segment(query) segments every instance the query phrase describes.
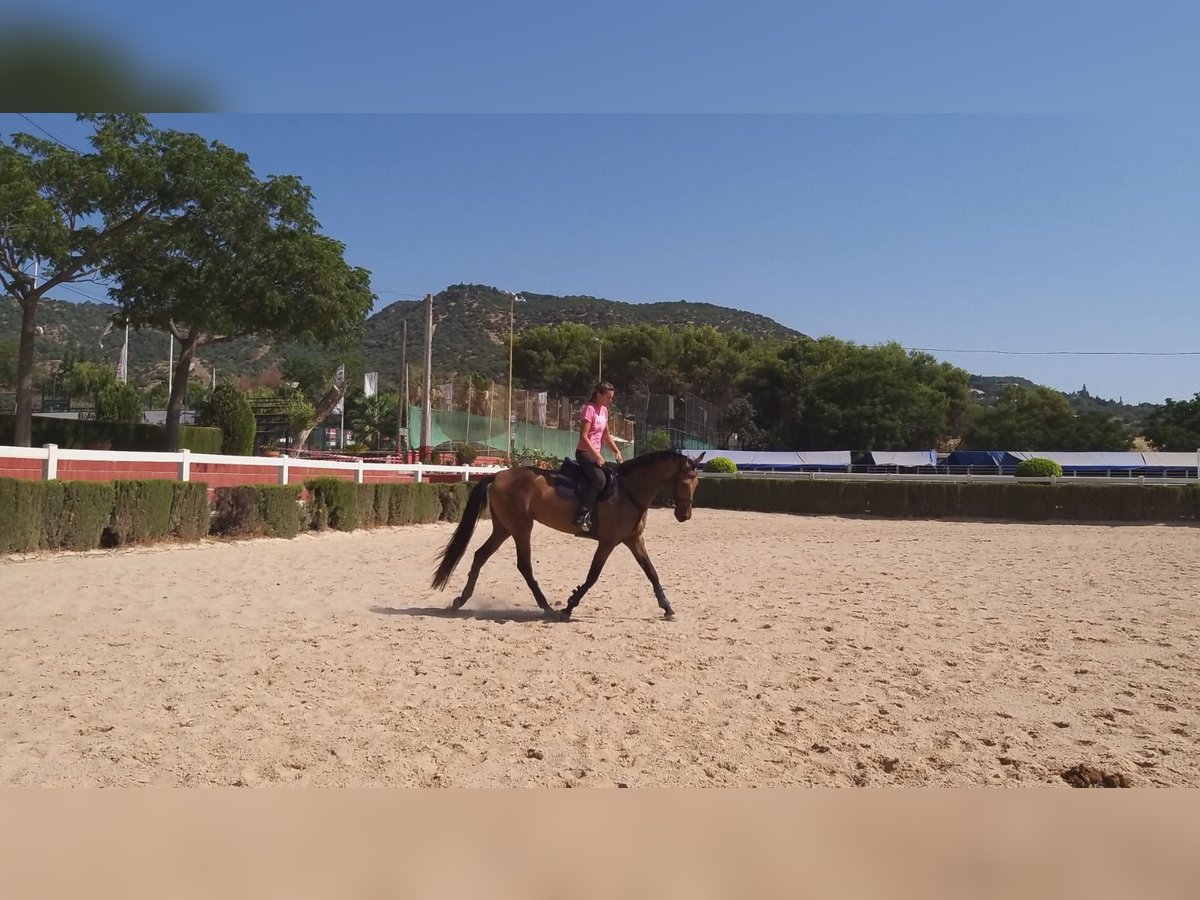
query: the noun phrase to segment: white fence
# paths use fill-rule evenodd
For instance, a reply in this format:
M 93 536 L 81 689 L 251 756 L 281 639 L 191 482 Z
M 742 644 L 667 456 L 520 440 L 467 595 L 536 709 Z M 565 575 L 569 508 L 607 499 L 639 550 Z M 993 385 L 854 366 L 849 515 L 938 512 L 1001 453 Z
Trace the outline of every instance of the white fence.
M 386 480 L 369 476 L 386 475 L 411 477 L 420 484 L 430 474 L 455 474 L 468 482 L 472 475 L 484 475 L 503 470 L 503 466 L 469 466 L 387 463 L 296 458 L 284 456 L 271 457 L 233 456 L 199 453 L 186 450 L 175 452 L 152 452 L 62 449 L 52 443 L 38 448 L 0 446 L 0 476 L 35 477 L 34 471 L 39 469 L 43 480 L 84 477 L 90 480 L 100 480 L 97 475 L 109 478 L 172 477 L 182 481 L 191 481 L 193 468 L 202 468 L 205 475 L 238 476 L 252 472 L 273 473 L 272 482 L 287 485 L 293 472 L 303 472 L 306 479 L 321 474 L 349 473 L 357 483 Z

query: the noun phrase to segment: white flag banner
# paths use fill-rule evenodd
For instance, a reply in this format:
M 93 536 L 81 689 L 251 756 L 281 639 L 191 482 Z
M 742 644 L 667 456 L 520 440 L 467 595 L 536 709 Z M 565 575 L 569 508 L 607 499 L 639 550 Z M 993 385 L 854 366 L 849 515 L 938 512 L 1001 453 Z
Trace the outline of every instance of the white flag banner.
M 342 397 L 331 411 L 329 415 L 341 415 L 344 410 L 344 397 Z
M 378 389 L 378 371 L 364 374 L 364 395 L 368 398 L 376 396 Z
M 335 383 L 339 385 L 343 384 L 345 381 L 345 365 L 339 365 L 336 370 L 335 375 Z
M 546 420 L 548 397 L 548 392 L 538 392 L 535 397 L 535 414 L 537 423 L 541 427 L 546 427 Z
M 440 385 L 440 389 L 445 403 L 448 408 L 453 402 L 454 386 L 453 381 Z

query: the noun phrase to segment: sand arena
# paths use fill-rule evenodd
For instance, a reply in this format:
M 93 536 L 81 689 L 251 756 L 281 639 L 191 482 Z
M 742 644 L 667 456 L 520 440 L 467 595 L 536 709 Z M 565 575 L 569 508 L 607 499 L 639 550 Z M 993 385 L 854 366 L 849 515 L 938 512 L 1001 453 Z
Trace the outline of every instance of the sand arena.
M 428 588 L 436 554 L 452 532 L 452 524 L 0 561 L 0 785 L 316 785 L 529 786 L 974 785 L 1067 787 L 1061 773 L 1082 764 L 1140 785 L 1199 785 L 1200 614 L 1195 593 L 1200 556 L 1196 530 L 1182 527 L 1035 525 L 794 517 L 699 509 L 690 523 L 677 524 L 667 510 L 651 510 L 646 542 L 678 619 L 663 622 L 646 579 L 628 551 L 619 548 L 569 624 L 543 622 L 517 570 L 511 541 L 490 560 L 468 609 L 453 617 L 442 611 L 463 583 L 472 553 L 489 531 L 484 521 L 445 593 Z M 587 572 L 592 544 L 536 527 L 533 542 L 535 576 L 558 605 Z

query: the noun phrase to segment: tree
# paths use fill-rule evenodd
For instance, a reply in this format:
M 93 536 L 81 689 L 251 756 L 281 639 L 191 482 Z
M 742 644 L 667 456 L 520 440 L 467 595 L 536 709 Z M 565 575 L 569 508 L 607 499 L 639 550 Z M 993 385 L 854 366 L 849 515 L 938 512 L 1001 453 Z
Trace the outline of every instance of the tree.
M 1153 446 L 1162 451 L 1195 452 L 1200 446 L 1200 391 L 1189 401 L 1175 401 L 1168 398 L 1163 406 L 1157 408 L 1147 416 L 1143 433 Z
M 0 145 L 0 289 L 17 299 L 22 311 L 17 368 L 15 443 L 21 447 L 30 445 L 34 362 L 38 305 L 49 292 L 65 284 L 94 278 L 111 243 L 136 231 L 151 215 L 178 207 L 187 197 L 187 185 L 175 175 L 179 147 L 176 139 L 151 127 L 143 115 L 80 115 L 80 119 L 93 122 L 92 153 L 81 153 L 48 140 L 21 133 L 13 134 L 11 144 Z
M 971 424 L 963 434 L 962 449 L 979 449 L 1053 451 L 1127 451 L 1132 445 L 1132 435 L 1122 423 L 1102 413 L 1073 414 L 1065 396 L 1051 388 L 1040 386 L 1033 388 L 1011 385 L 1003 388 L 994 406 L 977 408 Z
M 598 354 L 597 333 L 590 327 L 575 323 L 564 323 L 559 325 L 535 327 L 516 337 L 513 352 L 513 376 L 524 384 L 544 387 L 570 395 L 587 395 L 596 380 Z
M 111 247 L 102 272 L 117 283 L 109 291 L 130 325 L 170 331 L 181 344 L 166 419 L 166 445 L 175 449 L 185 384 L 198 348 L 250 335 L 326 346 L 358 334 L 374 300 L 367 270 L 346 264 L 341 243 L 317 232 L 310 189 L 292 175 L 257 179 L 246 156 L 217 142 L 205 144 L 197 137 L 177 163 L 186 173 L 195 198 L 183 209 L 168 208 L 151 216 L 138 231 L 122 235 Z
M 203 426 L 219 427 L 223 432 L 222 453 L 228 455 L 249 455 L 253 452 L 257 423 L 245 394 L 237 384 L 230 380 L 222 380 L 210 394 L 197 404 L 197 423 Z
M 113 381 L 100 389 L 96 395 L 96 421 L 136 424 L 143 422 L 144 416 L 141 398 L 137 389 L 131 385 Z
M 386 433 L 395 434 L 398 395 L 392 391 L 386 391 L 369 398 L 359 393 L 348 403 L 347 418 L 351 428 L 376 450 L 380 448 L 382 435 Z

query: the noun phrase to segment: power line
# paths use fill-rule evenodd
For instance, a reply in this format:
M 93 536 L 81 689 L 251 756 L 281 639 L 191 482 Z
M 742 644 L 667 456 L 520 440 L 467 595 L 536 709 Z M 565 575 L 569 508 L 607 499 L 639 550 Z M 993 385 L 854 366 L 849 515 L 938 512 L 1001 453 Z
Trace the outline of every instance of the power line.
M 77 153 L 81 152 L 63 141 L 32 120 L 29 116 L 23 113 L 16 114 L 51 139 L 65 148 Z
M 1063 350 L 1041 351 L 1025 351 L 982 349 L 960 349 L 909 347 L 904 347 L 904 351 L 913 352 L 1018 355 L 1111 356 L 1169 357 L 1180 356 L 1200 356 L 1200 351 L 1079 351 Z

